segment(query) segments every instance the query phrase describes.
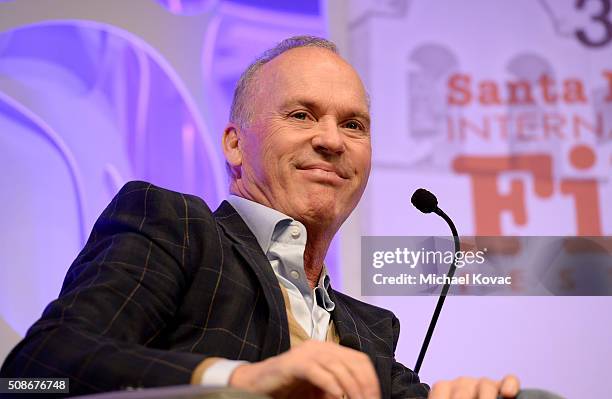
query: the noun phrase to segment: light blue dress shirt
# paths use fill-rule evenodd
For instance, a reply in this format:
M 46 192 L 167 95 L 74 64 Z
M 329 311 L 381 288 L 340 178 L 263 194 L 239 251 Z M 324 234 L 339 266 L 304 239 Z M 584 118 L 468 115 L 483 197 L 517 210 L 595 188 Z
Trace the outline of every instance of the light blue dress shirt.
M 295 220 L 280 212 L 255 202 L 231 194 L 227 200 L 236 210 L 254 235 L 263 251 L 266 255 L 279 282 L 286 289 L 289 299 L 291 312 L 298 323 L 311 338 L 316 340 L 325 341 L 330 320 L 330 313 L 335 306 L 328 293 L 329 284 L 329 277 L 324 266 L 317 287 L 311 289 L 305 273 L 303 259 L 307 237 L 306 227 L 300 222 Z M 202 378 L 202 384 L 208 386 L 227 386 L 232 372 L 237 367 L 245 362 L 225 359 L 217 362 L 207 369 Z

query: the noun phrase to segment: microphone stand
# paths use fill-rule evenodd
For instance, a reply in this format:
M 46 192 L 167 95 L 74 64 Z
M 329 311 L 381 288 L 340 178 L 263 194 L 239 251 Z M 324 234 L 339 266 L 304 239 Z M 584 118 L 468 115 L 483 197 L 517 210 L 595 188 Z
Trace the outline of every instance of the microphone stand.
M 416 363 L 414 371 L 418 374 L 420 370 L 423 361 L 440 313 L 442 309 L 446 296 L 450 288 L 450 280 L 453 276 L 456 270 L 456 255 L 460 250 L 460 240 L 455 225 L 448 215 L 436 206 L 433 212 L 443 218 L 449 226 L 453 235 L 454 241 L 454 251 L 452 264 L 449 269 L 447 282 L 444 284 L 431 320 Z

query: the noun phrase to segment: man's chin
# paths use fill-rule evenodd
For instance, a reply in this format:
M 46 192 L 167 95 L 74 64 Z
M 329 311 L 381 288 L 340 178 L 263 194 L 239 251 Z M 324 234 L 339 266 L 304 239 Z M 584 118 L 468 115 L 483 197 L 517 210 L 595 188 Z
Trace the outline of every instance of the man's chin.
M 338 203 L 336 199 L 332 197 L 320 196 L 319 197 L 313 196 L 310 200 L 302 204 L 299 214 L 300 218 L 304 219 L 304 223 L 320 225 L 324 225 L 335 224 L 339 216 L 337 210 Z

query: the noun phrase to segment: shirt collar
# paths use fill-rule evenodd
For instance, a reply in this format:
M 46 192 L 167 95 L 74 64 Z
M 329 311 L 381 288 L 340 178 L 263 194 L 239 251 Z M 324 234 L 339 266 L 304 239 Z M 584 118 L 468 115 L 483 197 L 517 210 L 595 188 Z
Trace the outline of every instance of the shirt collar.
M 316 300 L 319 305 L 329 312 L 333 311 L 335 308 L 335 304 L 329 295 L 330 279 L 325 265 L 324 263 L 319 281 L 315 290 Z
M 274 231 L 279 222 L 290 223 L 294 220 L 286 215 L 276 210 L 250 200 L 234 195 L 230 195 L 227 200 L 233 206 L 249 228 L 257 240 L 264 253 L 267 254 L 269 249 Z

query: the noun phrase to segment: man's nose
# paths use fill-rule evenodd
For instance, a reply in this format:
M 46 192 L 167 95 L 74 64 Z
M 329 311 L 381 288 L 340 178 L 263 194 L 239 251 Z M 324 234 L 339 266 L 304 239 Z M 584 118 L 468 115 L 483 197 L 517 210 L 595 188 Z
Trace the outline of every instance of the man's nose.
M 335 123 L 322 123 L 312 139 L 312 145 L 316 151 L 328 154 L 334 154 L 341 155 L 345 150 L 345 138 L 342 131 L 340 129 Z

